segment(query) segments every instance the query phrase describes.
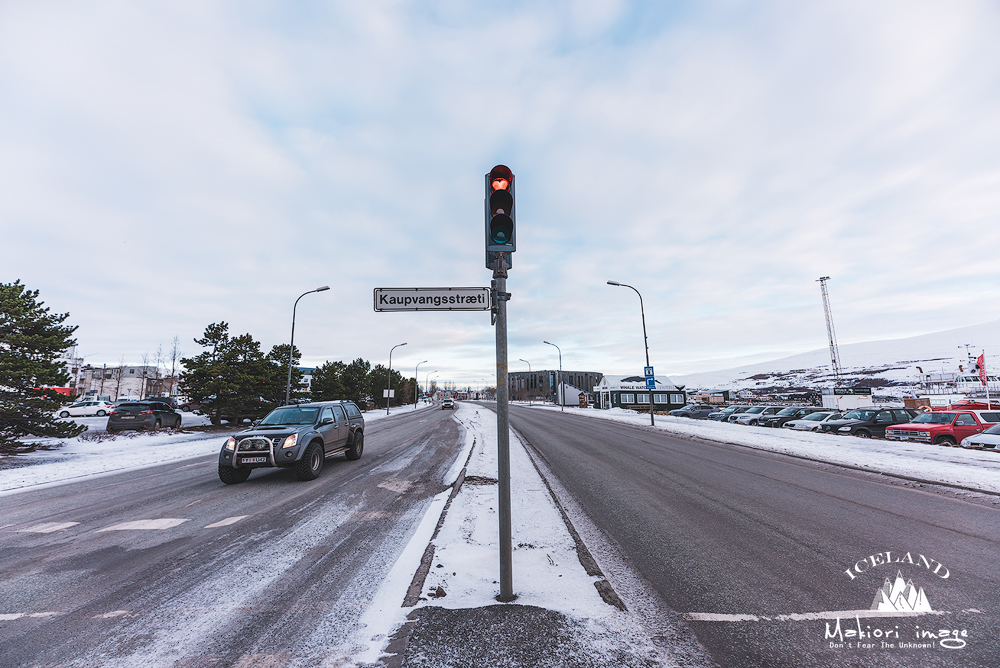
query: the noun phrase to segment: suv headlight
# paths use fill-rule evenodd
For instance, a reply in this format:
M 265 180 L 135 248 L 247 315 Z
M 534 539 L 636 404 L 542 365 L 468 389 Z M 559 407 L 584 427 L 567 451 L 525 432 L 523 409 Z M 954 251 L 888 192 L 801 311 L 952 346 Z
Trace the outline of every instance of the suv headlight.
M 285 438 L 284 442 L 281 447 L 286 448 L 294 447 L 297 442 L 297 438 L 298 434 L 293 434 Z
M 236 444 L 236 440 L 234 437 L 230 437 L 225 444 L 225 449 L 231 451 L 235 451 Z
M 838 431 L 845 432 L 850 432 L 852 428 L 849 426 L 843 426 L 838 429 Z

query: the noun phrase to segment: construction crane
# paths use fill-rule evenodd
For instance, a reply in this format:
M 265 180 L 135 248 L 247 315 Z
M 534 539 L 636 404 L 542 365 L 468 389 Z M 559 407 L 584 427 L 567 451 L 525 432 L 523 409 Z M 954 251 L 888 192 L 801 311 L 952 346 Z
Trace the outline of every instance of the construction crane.
M 826 281 L 830 279 L 829 275 L 818 279 L 821 284 L 821 288 L 828 335 L 831 359 L 831 366 L 836 382 L 840 381 L 841 365 L 833 321 Z

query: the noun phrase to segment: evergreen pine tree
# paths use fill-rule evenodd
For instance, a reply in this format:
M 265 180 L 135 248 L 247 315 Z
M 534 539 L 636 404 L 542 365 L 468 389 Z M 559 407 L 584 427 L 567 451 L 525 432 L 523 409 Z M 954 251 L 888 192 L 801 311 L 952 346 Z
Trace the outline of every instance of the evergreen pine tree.
M 18 440 L 28 435 L 63 438 L 74 437 L 87 429 L 73 422 L 57 421 L 52 413 L 62 404 L 63 397 L 53 390 L 37 389 L 44 385 L 62 386 L 69 380 L 59 357 L 76 342 L 70 337 L 77 327 L 61 325 L 70 314 L 54 314 L 37 299 L 40 292 L 28 290 L 17 280 L 11 284 L 0 283 L 0 450 L 9 451 L 25 445 Z
M 347 393 L 343 379 L 343 375 L 347 367 L 346 363 L 339 361 L 332 362 L 328 361 L 321 366 L 315 369 L 312 375 L 311 392 L 314 401 L 327 401 L 347 398 Z

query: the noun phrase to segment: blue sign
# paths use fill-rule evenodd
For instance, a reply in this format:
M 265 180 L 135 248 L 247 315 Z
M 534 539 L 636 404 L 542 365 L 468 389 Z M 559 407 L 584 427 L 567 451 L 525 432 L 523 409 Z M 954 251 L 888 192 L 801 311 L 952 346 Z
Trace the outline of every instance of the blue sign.
M 656 389 L 655 384 L 655 380 L 654 371 L 653 367 L 649 366 L 644 368 L 644 373 L 646 384 L 646 388 L 650 390 Z

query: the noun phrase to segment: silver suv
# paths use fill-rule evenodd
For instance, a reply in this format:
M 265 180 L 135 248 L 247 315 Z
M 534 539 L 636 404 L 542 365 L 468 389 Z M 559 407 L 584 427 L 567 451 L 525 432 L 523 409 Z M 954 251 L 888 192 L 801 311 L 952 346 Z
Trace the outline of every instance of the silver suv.
M 343 453 L 350 460 L 358 460 L 363 454 L 365 421 L 357 405 L 349 401 L 335 401 L 283 406 L 274 410 L 259 422 L 229 438 L 222 447 L 219 458 L 219 477 L 226 485 L 246 481 L 253 469 L 274 467 L 293 468 L 299 480 L 313 480 L 319 476 L 326 457 Z

